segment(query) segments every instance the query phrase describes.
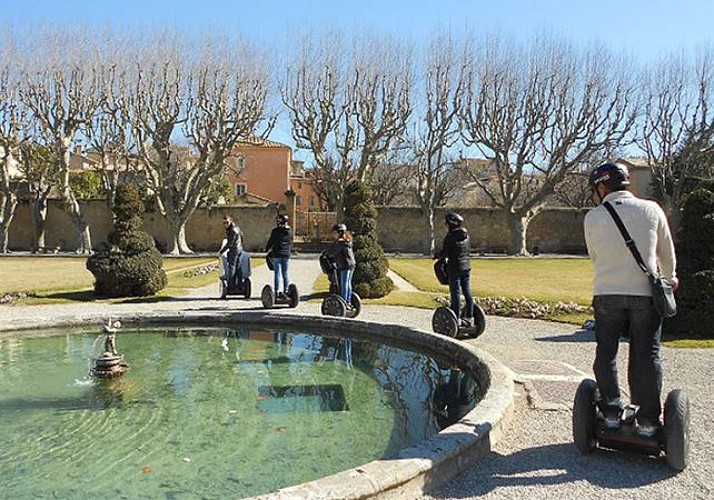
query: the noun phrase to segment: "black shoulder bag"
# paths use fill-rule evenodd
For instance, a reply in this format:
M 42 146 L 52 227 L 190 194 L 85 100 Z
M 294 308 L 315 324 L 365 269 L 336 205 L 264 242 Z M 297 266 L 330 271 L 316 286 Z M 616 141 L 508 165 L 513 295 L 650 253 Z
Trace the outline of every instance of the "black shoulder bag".
M 673 289 L 670 283 L 657 273 L 649 271 L 646 266 L 640 253 L 618 214 L 609 202 L 602 203 L 612 217 L 623 237 L 637 264 L 648 277 L 650 284 L 654 306 L 662 318 L 670 318 L 676 314 L 676 304 Z

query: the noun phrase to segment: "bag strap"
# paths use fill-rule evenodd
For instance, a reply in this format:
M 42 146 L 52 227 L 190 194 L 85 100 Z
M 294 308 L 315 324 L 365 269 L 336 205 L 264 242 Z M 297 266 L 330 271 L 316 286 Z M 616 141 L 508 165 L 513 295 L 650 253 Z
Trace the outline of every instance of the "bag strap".
M 649 275 L 651 274 L 647 268 L 641 255 L 634 242 L 621 219 L 610 202 L 604 202 L 603 205 L 610 214 L 621 233 L 625 241 L 626 245 L 631 252 L 638 265 L 645 274 Z

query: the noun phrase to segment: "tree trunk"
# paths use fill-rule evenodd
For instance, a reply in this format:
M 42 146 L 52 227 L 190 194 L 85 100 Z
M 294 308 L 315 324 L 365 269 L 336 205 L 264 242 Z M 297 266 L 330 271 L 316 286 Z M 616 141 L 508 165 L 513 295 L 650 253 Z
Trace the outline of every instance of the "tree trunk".
M 0 253 L 8 253 L 9 233 L 9 229 L 18 204 L 16 195 L 11 192 L 9 193 L 5 193 L 2 199 L 2 207 L 0 213 Z
M 171 220 L 172 237 L 170 255 L 192 254 L 193 252 L 187 243 L 185 232 L 186 219 L 180 217 L 176 217 Z
M 90 229 L 83 214 L 78 200 L 70 188 L 65 187 L 64 196 L 64 203 L 69 212 L 71 218 L 79 234 L 78 247 L 75 253 L 82 254 L 90 254 L 92 251 L 91 236 Z
M 434 213 L 434 208 L 430 206 L 425 209 L 425 216 L 427 224 L 427 239 L 425 247 L 425 255 L 432 257 L 435 255 L 435 234 Z
M 33 250 L 37 251 L 46 246 L 45 235 L 45 229 L 47 214 L 47 196 L 36 196 L 31 203 L 31 211 L 34 233 Z
M 508 213 L 508 222 L 510 235 L 510 239 L 508 251 L 509 255 L 527 256 L 530 255 L 526 247 L 527 239 L 527 232 L 528 226 L 533 217 L 533 216 L 530 212 L 526 215 L 524 215 L 517 213 Z

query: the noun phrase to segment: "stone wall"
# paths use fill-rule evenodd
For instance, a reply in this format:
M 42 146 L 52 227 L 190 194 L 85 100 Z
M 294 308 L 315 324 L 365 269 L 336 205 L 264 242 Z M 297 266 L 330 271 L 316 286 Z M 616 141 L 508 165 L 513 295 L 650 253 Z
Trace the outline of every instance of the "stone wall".
M 242 206 L 197 210 L 187 223 L 186 234 L 189 245 L 196 251 L 216 251 L 224 235 L 221 222 L 225 215 L 231 215 L 244 232 L 244 247 L 250 251 L 261 251 L 266 243 L 275 220 L 275 208 L 271 206 Z M 564 209 L 548 209 L 536 216 L 529 227 L 527 249 L 532 250 L 536 247 L 542 253 L 584 253 L 583 219 L 586 210 Z M 381 244 L 388 252 L 422 253 L 428 250 L 426 221 L 417 207 L 379 207 L 378 212 L 378 232 Z M 472 247 L 475 251 L 494 252 L 505 252 L 510 238 L 504 215 L 499 210 L 484 208 L 459 209 L 471 234 Z M 48 248 L 60 247 L 62 251 L 75 251 L 78 246 L 78 234 L 67 212 L 63 210 L 59 201 L 51 201 L 48 209 L 46 244 Z M 91 228 L 92 241 L 95 248 L 104 243 L 111 228 L 109 211 L 103 199 L 83 202 L 84 212 Z M 11 251 L 29 251 L 32 243 L 32 224 L 28 205 L 20 205 L 11 226 L 9 244 Z M 170 239 L 169 226 L 160 214 L 148 211 L 144 216 L 144 229 L 154 236 L 160 249 L 165 250 Z M 436 246 L 440 246 L 445 234 L 443 220 L 446 210 L 440 209 L 435 214 Z
M 553 208 L 545 210 L 536 216 L 531 223 L 528 231 L 527 248 L 531 251 L 535 248 L 544 253 L 586 253 L 583 229 L 583 221 L 586 210 Z M 379 207 L 378 212 L 378 230 L 380 241 L 386 251 L 398 251 L 406 253 L 422 253 L 428 251 L 428 224 L 418 208 L 388 207 Z M 479 252 L 506 252 L 510 237 L 505 215 L 499 210 L 487 208 L 464 208 L 457 211 L 464 217 L 466 226 L 470 233 L 472 248 Z M 439 209 L 435 214 L 436 247 L 440 247 L 446 232 L 444 221 L 445 209 Z

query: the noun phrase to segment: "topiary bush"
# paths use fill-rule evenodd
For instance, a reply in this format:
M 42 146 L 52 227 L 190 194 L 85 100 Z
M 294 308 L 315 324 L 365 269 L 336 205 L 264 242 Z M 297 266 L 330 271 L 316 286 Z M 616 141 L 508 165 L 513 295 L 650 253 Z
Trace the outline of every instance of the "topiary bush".
M 664 328 L 665 335 L 673 337 L 702 338 L 714 338 L 714 328 L 711 323 L 714 319 L 714 193 L 704 189 L 693 192 L 687 199 L 683 211 L 677 251 L 678 261 L 678 274 L 680 285 L 676 293 L 677 303 L 677 316 L 665 321 Z
M 141 230 L 141 216 L 144 212 L 144 206 L 137 189 L 133 184 L 122 184 L 117 187 L 114 206 L 114 227 L 108 237 L 108 244 L 88 258 L 86 267 L 95 276 L 95 294 L 99 296 L 112 297 L 145 296 L 154 295 L 166 286 L 167 278 L 162 266 L 162 256 L 155 247 L 153 239 L 150 234 Z
M 383 250 L 378 241 L 376 219 L 377 213 L 371 200 L 371 193 L 367 185 L 360 181 L 353 181 L 346 187 L 344 195 L 344 203 L 345 223 L 352 234 L 356 264 L 353 289 L 362 298 L 377 298 L 385 296 L 394 289 L 394 284 L 391 279 L 386 276 L 388 269 L 388 263 Z

